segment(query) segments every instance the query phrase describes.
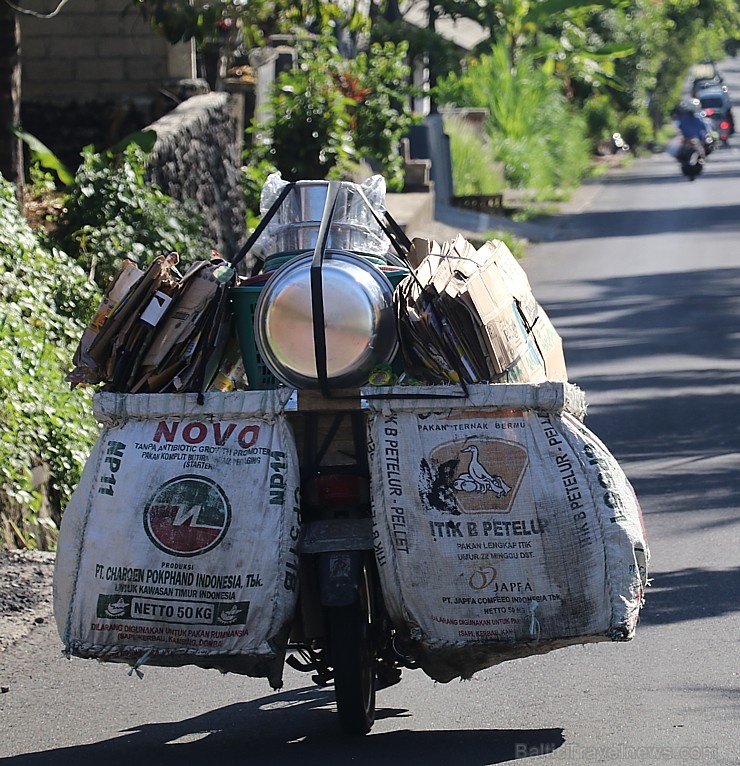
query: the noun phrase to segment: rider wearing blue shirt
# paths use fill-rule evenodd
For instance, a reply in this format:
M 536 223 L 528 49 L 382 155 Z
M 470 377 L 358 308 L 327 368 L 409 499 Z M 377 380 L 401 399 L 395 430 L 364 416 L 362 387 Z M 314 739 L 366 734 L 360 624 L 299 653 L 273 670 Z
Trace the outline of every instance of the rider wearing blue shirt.
M 678 127 L 684 138 L 698 138 L 703 145 L 706 140 L 707 134 L 707 125 L 700 113 L 700 103 L 696 98 L 690 102 L 681 104 L 679 108 L 679 115 L 677 121 Z

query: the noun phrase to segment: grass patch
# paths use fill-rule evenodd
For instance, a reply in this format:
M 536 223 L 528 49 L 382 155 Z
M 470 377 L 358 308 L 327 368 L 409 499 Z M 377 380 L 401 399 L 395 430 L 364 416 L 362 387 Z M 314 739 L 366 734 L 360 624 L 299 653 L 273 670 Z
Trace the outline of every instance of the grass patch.
M 526 247 L 526 241 L 507 231 L 495 230 L 485 231 L 469 237 L 469 241 L 474 247 L 479 248 L 489 241 L 494 240 L 499 240 L 504 242 L 515 257 L 518 259 L 524 258 Z
M 503 166 L 496 162 L 489 142 L 484 134 L 459 115 L 445 115 L 444 120 L 445 132 L 450 140 L 450 148 L 454 195 L 461 196 L 494 195 L 503 192 Z

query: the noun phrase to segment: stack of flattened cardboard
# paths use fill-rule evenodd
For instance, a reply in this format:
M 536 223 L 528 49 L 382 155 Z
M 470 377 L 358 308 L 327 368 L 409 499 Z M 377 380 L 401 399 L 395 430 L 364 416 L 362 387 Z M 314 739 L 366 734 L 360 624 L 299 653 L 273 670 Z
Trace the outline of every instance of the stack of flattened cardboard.
M 222 354 L 231 329 L 231 315 L 228 302 L 228 291 L 235 279 L 235 270 L 221 259 L 195 263 L 182 278 L 176 300 L 158 327 L 141 361 L 136 378 L 131 388 L 131 392 L 204 391 L 218 370 Z
M 504 243 L 495 239 L 477 249 L 461 236 L 441 244 L 432 241 L 415 240 L 412 255 L 417 257 L 414 273 L 401 282 L 396 292 L 399 338 L 407 372 L 427 382 L 540 382 L 546 380 L 567 381 L 567 374 L 561 340 L 544 310 L 535 299 L 526 274 Z
M 234 269 L 220 257 L 196 263 L 182 276 L 177 269 L 178 255 L 156 257 L 144 272 L 127 259 L 106 292 L 95 315 L 83 334 L 73 360 L 75 367 L 66 378 L 72 385 L 105 383 L 105 390 L 132 393 L 196 392 L 205 390 L 216 375 L 231 327 L 228 292 L 235 279 Z

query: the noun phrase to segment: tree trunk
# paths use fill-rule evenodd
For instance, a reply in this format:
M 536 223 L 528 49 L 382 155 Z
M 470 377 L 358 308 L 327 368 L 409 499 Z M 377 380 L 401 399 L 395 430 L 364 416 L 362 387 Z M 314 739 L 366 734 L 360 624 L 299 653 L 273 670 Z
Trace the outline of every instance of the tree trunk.
M 9 129 L 12 127 L 18 128 L 20 121 L 21 68 L 20 61 L 20 30 L 17 16 L 7 3 L 0 1 L 0 173 L 7 181 L 16 184 L 18 199 L 22 197 L 23 179 L 23 157 L 21 143 Z

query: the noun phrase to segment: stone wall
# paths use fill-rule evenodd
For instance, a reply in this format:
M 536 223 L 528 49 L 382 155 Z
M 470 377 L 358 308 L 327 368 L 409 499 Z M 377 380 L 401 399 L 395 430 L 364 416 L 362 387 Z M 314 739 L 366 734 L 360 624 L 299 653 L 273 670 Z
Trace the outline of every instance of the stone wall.
M 194 80 L 195 57 L 192 45 L 171 46 L 144 22 L 137 10 L 119 0 L 75 0 L 62 6 L 60 12 L 51 18 L 19 14 L 21 33 L 21 122 L 23 129 L 41 140 L 73 171 L 79 166 L 81 148 L 91 144 L 97 152 L 110 147 L 127 135 L 167 113 L 183 100 L 173 84 L 183 80 Z M 34 0 L 29 7 L 37 14 L 49 14 L 59 5 L 59 0 Z
M 90 145 L 97 151 L 103 150 L 170 111 L 186 97 L 177 91 L 176 83 L 186 80 L 194 81 L 195 56 L 191 45 L 170 46 L 163 37 L 149 27 L 127 0 L 76 0 L 62 5 L 58 14 L 50 18 L 41 18 L 37 15 L 18 14 L 21 31 L 21 124 L 23 129 L 42 141 L 73 171 L 79 166 L 81 148 Z M 59 0 L 32 0 L 28 6 L 36 14 L 49 14 L 59 6 Z
M 157 134 L 157 141 L 149 159 L 150 179 L 175 199 L 190 199 L 196 201 L 205 216 L 207 229 L 214 248 L 227 259 L 234 255 L 246 239 L 245 206 L 240 177 L 241 157 L 241 137 L 235 135 L 241 122 L 238 112 L 243 109 L 239 97 L 223 93 L 211 93 L 191 98 L 151 125 Z
M 57 15 L 47 19 L 20 13 L 23 98 L 48 103 L 66 104 L 72 101 L 127 100 L 143 97 L 151 98 L 158 93 L 165 81 L 196 77 L 192 44 L 173 46 L 149 27 L 130 3 L 119 0 L 76 0 L 65 5 Z M 51 13 L 59 4 L 59 0 L 36 0 L 29 5 L 37 14 Z
M 118 0 L 76 0 L 63 5 L 59 13 L 49 19 L 21 14 L 22 105 L 21 116 L 23 128 L 47 145 L 73 172 L 79 166 L 81 149 L 89 144 L 97 151 L 105 150 L 133 132 L 151 126 L 159 136 L 149 162 L 151 180 L 176 199 L 193 199 L 201 209 L 213 247 L 227 258 L 236 252 L 245 238 L 244 203 L 239 172 L 243 144 L 244 96 L 211 93 L 206 81 L 196 79 L 193 44 L 173 46 L 147 25 L 132 4 Z M 59 5 L 59 0 L 34 0 L 30 6 L 36 14 L 49 14 Z

